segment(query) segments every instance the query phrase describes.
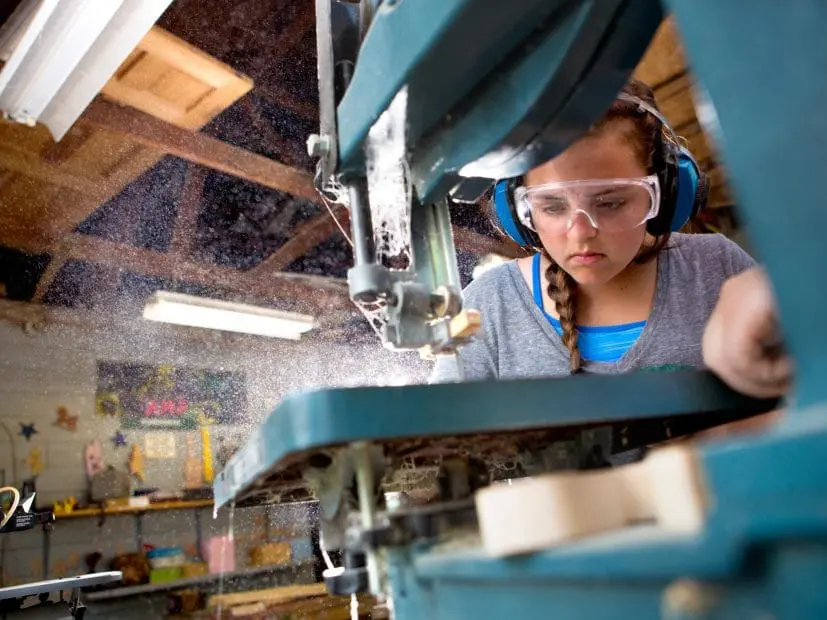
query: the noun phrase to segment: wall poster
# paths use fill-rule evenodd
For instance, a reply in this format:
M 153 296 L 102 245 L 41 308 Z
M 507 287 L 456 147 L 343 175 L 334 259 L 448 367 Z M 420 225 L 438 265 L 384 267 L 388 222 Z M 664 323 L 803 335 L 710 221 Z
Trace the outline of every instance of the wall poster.
M 210 424 L 238 424 L 245 418 L 247 405 L 245 373 L 174 366 L 170 364 L 144 364 L 104 361 L 98 361 L 97 369 L 96 412 L 103 417 L 119 417 L 121 429 L 150 429 L 191 430 Z

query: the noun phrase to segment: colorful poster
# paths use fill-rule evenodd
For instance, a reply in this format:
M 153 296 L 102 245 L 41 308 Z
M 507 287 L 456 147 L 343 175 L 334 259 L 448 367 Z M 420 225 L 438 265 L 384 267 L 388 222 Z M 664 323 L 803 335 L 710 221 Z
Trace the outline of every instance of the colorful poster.
M 208 424 L 235 424 L 244 419 L 247 405 L 244 373 L 180 367 L 169 364 L 153 365 L 117 362 L 99 361 L 97 367 L 96 409 L 99 416 L 120 418 L 120 427 L 126 429 L 170 429 L 191 430 Z

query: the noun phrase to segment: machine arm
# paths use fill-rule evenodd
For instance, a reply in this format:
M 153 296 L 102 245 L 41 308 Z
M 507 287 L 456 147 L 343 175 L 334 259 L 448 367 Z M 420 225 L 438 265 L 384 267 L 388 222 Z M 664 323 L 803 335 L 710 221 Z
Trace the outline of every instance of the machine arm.
M 450 201 L 472 202 L 496 180 L 520 174 L 559 153 L 601 114 L 632 72 L 663 17 L 658 0 L 602 0 L 598 3 L 557 0 L 416 0 L 399 0 L 369 7 L 371 22 L 365 32 L 363 19 L 358 51 L 351 45 L 330 45 L 334 30 L 352 40 L 359 18 L 351 7 L 352 27 L 331 28 L 331 6 L 320 0 L 317 15 L 321 118 L 321 134 L 310 138 L 311 153 L 319 156 L 318 178 L 323 187 L 344 186 L 350 207 L 355 261 L 348 276 L 352 298 L 359 304 L 379 304 L 384 308 L 382 338 L 394 348 L 450 352 L 465 340 L 451 329 L 451 321 L 463 308 L 449 215 Z M 370 131 L 391 108 L 404 116 L 404 160 L 400 164 L 405 177 L 392 198 L 378 196 L 367 183 L 370 150 L 380 148 Z M 374 210 L 379 199 L 392 204 L 409 225 L 411 254 L 406 270 L 391 269 L 376 255 Z M 333 3 L 342 21 L 348 18 L 341 4 Z M 335 120 L 330 110 L 337 104 Z

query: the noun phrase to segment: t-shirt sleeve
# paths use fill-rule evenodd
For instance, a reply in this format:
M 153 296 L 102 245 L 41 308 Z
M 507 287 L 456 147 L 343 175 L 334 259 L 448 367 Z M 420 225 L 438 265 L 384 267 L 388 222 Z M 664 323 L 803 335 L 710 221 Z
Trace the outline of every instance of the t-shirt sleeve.
M 464 381 L 474 381 L 498 378 L 497 350 L 497 336 L 496 323 L 498 319 L 496 310 L 500 286 L 497 277 L 493 274 L 484 274 L 481 278 L 471 283 L 463 292 L 464 308 L 477 310 L 481 312 L 482 327 L 470 342 L 458 348 Z M 429 379 L 429 383 L 444 383 L 460 381 L 459 366 L 456 356 L 438 357 Z
M 724 267 L 726 278 L 734 276 L 756 265 L 756 261 L 742 248 L 732 240 L 718 233 L 715 237 L 719 237 L 722 248 Z
M 459 361 L 456 356 L 440 356 L 435 363 L 428 381 L 430 383 L 446 383 L 460 381 L 459 368 L 461 364 L 464 381 L 473 381 L 497 378 L 496 366 L 492 354 L 485 342 L 484 334 L 478 334 L 473 340 L 459 349 Z

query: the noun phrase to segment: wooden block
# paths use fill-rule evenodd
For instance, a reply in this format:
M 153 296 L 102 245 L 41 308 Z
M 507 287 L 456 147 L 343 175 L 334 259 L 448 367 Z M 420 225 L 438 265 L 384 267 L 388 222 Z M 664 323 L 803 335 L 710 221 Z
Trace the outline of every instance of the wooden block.
M 500 484 L 485 488 L 476 494 L 476 505 L 481 536 L 486 551 L 493 556 L 504 556 L 531 552 L 565 543 L 599 532 L 624 526 L 627 519 L 621 487 L 616 478 L 601 472 L 579 473 L 571 472 L 516 480 L 511 484 Z
M 687 446 L 674 446 L 651 451 L 646 460 L 649 482 L 648 488 L 652 502 L 653 514 L 658 524 L 668 531 L 689 534 L 699 532 L 703 527 L 705 514 L 707 509 L 707 495 L 700 466 L 695 452 Z
M 481 315 L 479 311 L 471 309 L 462 310 L 462 311 L 451 320 L 449 328 L 449 332 L 452 338 L 467 338 L 475 334 L 481 327 Z
M 190 562 L 183 565 L 183 577 L 188 578 L 201 576 L 209 574 L 209 565 L 205 562 Z
M 267 543 L 256 546 L 249 549 L 249 558 L 251 566 L 265 566 L 286 564 L 290 562 L 292 558 L 292 546 L 288 543 Z
M 507 556 L 532 552 L 567 543 L 599 533 L 620 529 L 641 521 L 649 521 L 670 532 L 695 533 L 703 527 L 706 506 L 701 473 L 691 447 L 684 445 L 676 445 L 654 451 L 642 462 L 606 470 L 581 472 L 566 472 L 516 480 L 509 484 L 492 485 L 478 492 L 475 498 L 481 537 L 486 551 L 493 556 Z
M 230 616 L 233 618 L 245 618 L 249 619 L 252 617 L 266 617 L 263 615 L 267 612 L 267 608 L 263 603 L 259 602 L 260 603 L 255 603 L 234 607 L 230 610 Z

